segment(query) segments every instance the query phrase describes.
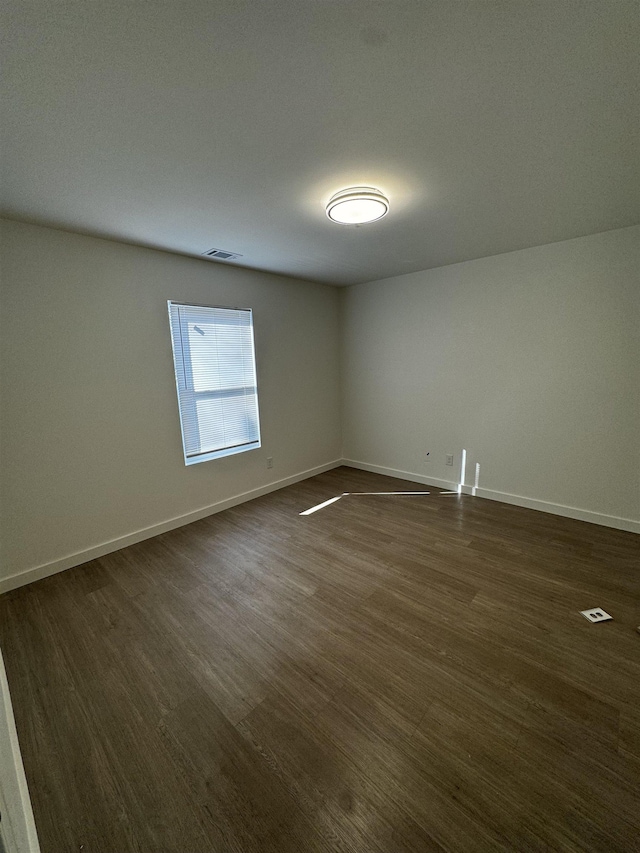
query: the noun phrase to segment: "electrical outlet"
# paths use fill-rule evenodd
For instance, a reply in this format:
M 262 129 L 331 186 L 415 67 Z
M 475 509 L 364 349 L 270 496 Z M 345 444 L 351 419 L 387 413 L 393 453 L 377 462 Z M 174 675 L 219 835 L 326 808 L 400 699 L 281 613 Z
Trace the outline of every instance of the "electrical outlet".
M 609 614 L 601 608 L 593 608 L 585 611 L 580 611 L 581 614 L 591 622 L 607 621 L 612 619 L 611 615 Z
M 447 454 L 446 457 L 446 465 L 449 466 L 453 466 L 454 458 L 453 454 Z
M 267 468 L 269 469 L 273 468 L 273 457 L 267 457 Z

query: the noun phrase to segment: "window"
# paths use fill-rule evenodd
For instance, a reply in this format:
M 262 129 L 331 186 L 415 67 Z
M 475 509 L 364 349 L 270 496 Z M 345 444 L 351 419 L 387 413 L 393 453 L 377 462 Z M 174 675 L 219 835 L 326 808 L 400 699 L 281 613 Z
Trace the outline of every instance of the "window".
M 185 463 L 188 465 L 261 447 L 260 437 L 252 317 L 251 310 L 199 306 L 168 301 Z

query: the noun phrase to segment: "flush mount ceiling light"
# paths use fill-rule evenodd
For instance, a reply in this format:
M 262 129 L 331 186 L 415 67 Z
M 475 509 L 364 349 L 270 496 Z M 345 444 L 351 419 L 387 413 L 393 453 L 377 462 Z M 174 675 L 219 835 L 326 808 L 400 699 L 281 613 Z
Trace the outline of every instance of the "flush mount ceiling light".
M 389 209 L 389 200 L 378 190 L 371 187 L 352 187 L 341 190 L 332 196 L 326 206 L 326 214 L 332 221 L 342 224 L 360 224 L 375 221 L 385 216 Z

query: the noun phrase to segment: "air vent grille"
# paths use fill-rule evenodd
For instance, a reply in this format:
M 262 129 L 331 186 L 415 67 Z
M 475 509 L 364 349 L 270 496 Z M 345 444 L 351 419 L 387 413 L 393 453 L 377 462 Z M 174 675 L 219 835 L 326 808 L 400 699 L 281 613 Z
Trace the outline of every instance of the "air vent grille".
M 213 248 L 203 253 L 204 256 L 223 260 L 234 260 L 243 256 L 240 254 L 231 252 L 215 248 Z

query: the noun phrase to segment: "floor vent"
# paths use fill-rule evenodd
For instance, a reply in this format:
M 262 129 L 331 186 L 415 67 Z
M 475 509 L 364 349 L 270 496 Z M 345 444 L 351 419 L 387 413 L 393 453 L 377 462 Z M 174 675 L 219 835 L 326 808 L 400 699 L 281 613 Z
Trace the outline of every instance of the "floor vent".
M 224 260 L 234 260 L 238 258 L 242 257 L 242 254 L 234 253 L 223 250 L 213 248 L 203 253 L 203 255 L 209 257 Z

